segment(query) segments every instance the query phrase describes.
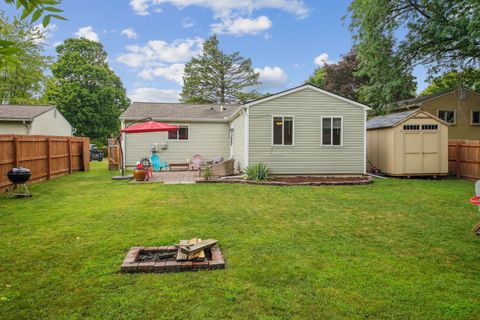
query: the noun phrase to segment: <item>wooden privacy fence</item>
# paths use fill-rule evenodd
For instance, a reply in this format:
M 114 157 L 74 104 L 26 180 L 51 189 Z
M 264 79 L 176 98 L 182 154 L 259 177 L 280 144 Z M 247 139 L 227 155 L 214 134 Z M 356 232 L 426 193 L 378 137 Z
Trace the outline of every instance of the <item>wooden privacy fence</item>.
M 122 169 L 121 168 L 121 156 L 120 149 L 118 144 L 110 144 L 112 145 L 108 145 L 108 167 L 110 171 L 114 171 Z
M 47 180 L 76 171 L 89 171 L 89 139 L 81 137 L 41 136 L 15 135 L 0 135 L 0 191 L 5 191 L 11 184 L 6 175 L 8 171 L 13 167 L 21 166 L 30 169 L 32 172 L 31 182 Z
M 463 177 L 471 179 L 480 179 L 480 140 L 449 140 L 448 147 L 449 173 L 458 177 Z

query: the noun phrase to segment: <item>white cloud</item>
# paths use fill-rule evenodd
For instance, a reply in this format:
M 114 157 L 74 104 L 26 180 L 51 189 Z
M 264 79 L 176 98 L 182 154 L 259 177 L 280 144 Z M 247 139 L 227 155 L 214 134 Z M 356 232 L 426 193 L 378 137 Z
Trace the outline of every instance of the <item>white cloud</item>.
M 261 83 L 260 88 L 277 88 L 283 86 L 287 81 L 288 77 L 284 70 L 279 67 L 271 67 L 267 66 L 263 68 L 254 68 L 255 72 L 259 73 L 259 80 Z
M 186 28 L 190 28 L 194 26 L 196 24 L 189 18 L 187 17 L 182 19 L 182 27 Z
M 160 67 L 142 70 L 139 74 L 139 78 L 140 77 L 146 80 L 151 80 L 156 77 L 162 77 L 168 80 L 173 81 L 183 86 L 183 77 L 185 65 L 183 64 L 173 64 L 166 67 Z
M 161 89 L 145 87 L 141 87 L 139 88 L 135 88 L 132 92 L 128 94 L 129 98 L 133 101 L 140 102 L 178 102 L 180 97 L 178 92 L 176 90 L 166 89 Z
M 75 34 L 76 37 L 81 38 L 85 38 L 94 41 L 98 42 L 100 40 L 98 34 L 94 31 L 92 26 L 84 26 L 86 27 L 79 28 L 77 32 Z
M 293 14 L 298 17 L 301 18 L 308 16 L 310 10 L 308 9 L 303 0 L 220 0 L 139 0 L 131 0 L 130 4 L 135 13 L 142 15 L 148 14 L 148 9 L 152 6 L 159 6 L 165 4 L 170 4 L 180 8 L 184 8 L 190 6 L 195 6 L 207 8 L 213 11 L 216 16 L 222 16 L 229 15 L 236 12 L 248 14 L 261 9 L 278 9 Z
M 149 14 L 148 11 L 150 0 L 131 0 L 130 3 L 130 5 L 136 14 L 144 16 Z
M 219 30 L 223 33 L 239 35 L 244 34 L 256 34 L 271 27 L 271 21 L 265 15 L 255 19 L 251 18 L 253 12 L 263 9 L 277 9 L 291 14 L 301 19 L 307 17 L 310 11 L 303 0 L 131 0 L 130 5 L 135 13 L 141 15 L 148 15 L 151 8 L 154 11 L 164 4 L 170 4 L 175 6 L 180 9 L 191 6 L 195 6 L 210 9 L 213 13 L 213 18 L 219 22 L 212 24 L 212 31 Z
M 167 63 L 175 63 L 188 61 L 192 57 L 200 53 L 202 46 L 202 39 L 198 38 L 191 39 L 186 39 L 176 40 L 170 43 L 160 40 L 149 40 L 145 46 L 131 45 L 133 46 L 126 46 L 127 52 L 120 55 L 117 59 L 117 61 L 130 67 L 137 68 L 142 67 L 143 69 L 152 67 L 163 66 Z
M 234 19 L 228 18 L 223 18 L 220 23 L 213 24 L 211 25 L 213 33 L 225 34 L 229 34 L 237 36 L 248 34 L 255 35 L 272 27 L 272 21 L 266 16 L 262 15 L 257 18 L 238 18 Z
M 324 66 L 325 64 L 329 64 L 333 63 L 333 61 L 329 60 L 329 55 L 326 53 L 322 53 L 314 59 L 314 63 L 319 66 Z
M 138 36 L 134 29 L 135 28 L 129 27 L 131 28 L 127 28 L 123 30 L 122 30 L 120 34 L 125 36 L 130 39 L 137 39 Z

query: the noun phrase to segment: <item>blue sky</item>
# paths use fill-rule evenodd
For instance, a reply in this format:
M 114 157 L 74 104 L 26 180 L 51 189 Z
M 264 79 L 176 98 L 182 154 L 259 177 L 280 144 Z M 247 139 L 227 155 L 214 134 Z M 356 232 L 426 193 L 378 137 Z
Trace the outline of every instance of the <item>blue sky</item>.
M 47 31 L 47 54 L 55 55 L 54 46 L 67 38 L 83 36 L 103 43 L 108 54 L 110 66 L 121 78 L 131 99 L 138 101 L 175 101 L 181 86 L 181 77 L 184 64 L 200 50 L 201 40 L 215 32 L 219 36 L 221 48 L 226 52 L 240 51 L 241 55 L 252 59 L 254 67 L 260 73 L 262 82 L 261 91 L 275 92 L 303 83 L 316 67 L 325 62 L 334 62 L 351 48 L 352 41 L 347 22 L 342 21 L 350 1 L 344 0 L 203 0 L 64 0 L 61 6 L 68 21 L 54 21 Z M 420 68 L 415 71 L 418 83 L 419 91 L 425 87 L 425 72 Z M 6 10 L 10 14 L 19 14 L 11 7 Z

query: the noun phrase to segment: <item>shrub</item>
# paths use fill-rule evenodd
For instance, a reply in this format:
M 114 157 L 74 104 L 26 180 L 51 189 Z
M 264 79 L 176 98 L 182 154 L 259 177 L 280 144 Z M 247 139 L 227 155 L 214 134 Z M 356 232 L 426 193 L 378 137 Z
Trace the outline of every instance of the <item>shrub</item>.
M 266 181 L 268 178 L 270 173 L 270 169 L 263 163 L 256 163 L 258 164 L 251 165 L 247 167 L 245 171 L 247 178 L 247 179 L 257 181 Z
M 203 169 L 203 176 L 205 180 L 210 180 L 212 178 L 213 174 L 212 170 L 210 166 L 208 166 Z

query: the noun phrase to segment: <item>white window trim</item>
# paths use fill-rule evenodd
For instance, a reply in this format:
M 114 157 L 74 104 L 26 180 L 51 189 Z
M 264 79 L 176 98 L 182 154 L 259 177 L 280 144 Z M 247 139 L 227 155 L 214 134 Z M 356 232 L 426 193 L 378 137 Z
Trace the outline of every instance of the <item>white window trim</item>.
M 182 140 L 178 139 L 178 133 L 177 135 L 177 139 L 169 139 L 169 133 L 167 130 L 166 135 L 166 141 L 173 142 L 186 142 L 190 141 L 191 134 L 190 130 L 190 126 L 187 124 L 174 124 L 177 125 L 179 127 L 187 127 L 188 131 L 188 139 L 184 140 Z M 178 132 L 178 129 L 177 130 Z
M 456 125 L 457 123 L 457 113 L 455 109 L 437 109 L 437 117 L 447 123 L 449 125 Z M 446 118 L 445 120 L 441 118 L 440 118 L 439 113 L 442 111 L 446 111 L 450 112 L 450 111 L 454 113 L 454 122 L 452 123 L 447 122 Z
M 321 117 L 320 126 L 320 133 L 321 147 L 330 148 L 334 148 L 343 147 L 344 133 L 344 121 L 343 116 L 338 116 L 332 115 L 330 116 L 323 116 Z M 341 128 L 340 145 L 333 145 L 333 119 L 331 122 L 331 135 L 332 141 L 331 139 L 332 144 L 328 145 L 324 145 L 323 142 L 323 119 L 325 118 L 329 118 L 331 119 L 336 118 L 340 118 L 341 120 Z
M 480 122 L 478 123 L 473 123 L 473 112 L 480 112 L 480 110 L 471 110 L 470 115 L 470 124 L 473 126 L 480 126 Z
M 293 147 L 295 144 L 295 132 L 296 128 L 295 121 L 295 117 L 292 115 L 272 115 L 271 120 L 271 143 L 272 147 Z M 283 144 L 284 142 L 284 132 L 283 128 L 284 124 L 284 118 L 292 118 L 293 127 L 292 136 L 292 143 L 291 145 L 287 145 Z M 274 144 L 274 128 L 273 121 L 275 117 L 281 117 L 282 119 L 282 144 Z

